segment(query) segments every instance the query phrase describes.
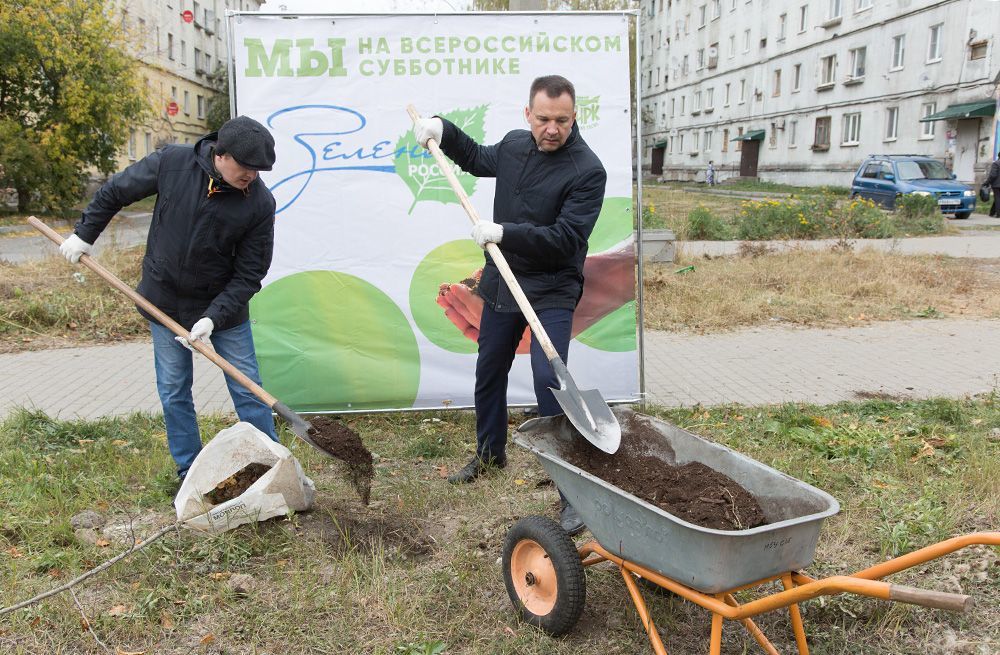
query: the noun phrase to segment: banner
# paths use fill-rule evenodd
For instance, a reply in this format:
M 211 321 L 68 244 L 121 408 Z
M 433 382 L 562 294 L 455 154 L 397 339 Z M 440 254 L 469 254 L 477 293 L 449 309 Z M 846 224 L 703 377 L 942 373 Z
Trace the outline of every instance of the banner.
M 406 106 L 412 102 L 422 115 L 444 115 L 481 144 L 494 144 L 511 130 L 527 129 L 524 111 L 533 78 L 558 73 L 575 83 L 580 132 L 609 172 L 605 202 L 589 245 L 584 296 L 577 312 L 568 366 L 580 388 L 598 388 L 609 401 L 638 398 L 632 192 L 628 16 L 620 14 L 307 16 L 236 14 L 229 16 L 236 110 L 267 125 L 277 140 L 275 169 L 261 176 L 277 200 L 274 259 L 262 288 L 251 303 L 253 333 L 265 388 L 297 411 L 307 412 L 472 406 L 476 355 L 475 330 L 462 331 L 447 318 L 438 294 L 441 283 L 470 282 L 485 257 L 469 236 L 472 225 L 431 155 L 415 142 Z M 495 180 L 468 175 L 455 167 L 462 184 L 484 221 L 491 219 Z M 511 404 L 535 404 L 528 355 L 516 356 L 508 391 Z

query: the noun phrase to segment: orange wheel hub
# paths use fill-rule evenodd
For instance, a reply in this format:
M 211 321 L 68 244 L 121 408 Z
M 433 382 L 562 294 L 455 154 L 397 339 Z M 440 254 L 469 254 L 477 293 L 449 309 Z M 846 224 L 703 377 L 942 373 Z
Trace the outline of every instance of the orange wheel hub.
M 510 565 L 511 578 L 518 597 L 527 611 L 536 616 L 545 616 L 554 608 L 557 597 L 557 573 L 545 550 L 536 541 L 525 539 L 516 544 L 511 554 Z

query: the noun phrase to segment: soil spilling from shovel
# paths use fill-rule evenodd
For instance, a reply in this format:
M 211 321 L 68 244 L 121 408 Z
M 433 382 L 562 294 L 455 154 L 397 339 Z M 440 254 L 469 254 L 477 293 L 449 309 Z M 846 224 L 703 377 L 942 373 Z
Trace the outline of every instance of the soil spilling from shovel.
M 233 475 L 219 483 L 216 487 L 207 493 L 205 497 L 210 503 L 217 505 L 236 498 L 245 492 L 248 488 L 268 471 L 272 467 L 258 463 L 251 463 Z
M 324 416 L 310 418 L 310 422 L 316 431 L 309 436 L 324 450 L 333 456 L 345 462 L 348 466 L 351 482 L 365 506 L 369 504 L 372 479 L 374 474 L 373 456 L 369 450 L 365 447 L 357 433 L 341 421 Z
M 572 447 L 560 453 L 564 459 L 587 472 L 684 520 L 703 527 L 724 530 L 743 530 L 766 524 L 766 518 L 756 499 L 739 484 L 727 476 L 701 463 L 693 462 L 679 466 L 668 462 L 675 461 L 674 454 L 655 428 L 640 420 L 623 421 L 621 447 L 615 455 L 609 455 L 592 446 L 582 437 L 575 440 Z

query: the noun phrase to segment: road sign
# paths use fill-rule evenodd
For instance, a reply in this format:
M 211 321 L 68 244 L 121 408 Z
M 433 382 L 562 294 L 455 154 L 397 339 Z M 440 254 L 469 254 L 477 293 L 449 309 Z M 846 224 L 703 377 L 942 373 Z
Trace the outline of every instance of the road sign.
M 168 115 L 173 116 L 177 114 L 179 110 L 178 104 L 175 102 L 169 102 L 166 109 Z
M 184 22 L 191 23 L 194 19 L 194 13 L 190 10 L 186 10 L 181 13 L 182 19 L 183 17 Z

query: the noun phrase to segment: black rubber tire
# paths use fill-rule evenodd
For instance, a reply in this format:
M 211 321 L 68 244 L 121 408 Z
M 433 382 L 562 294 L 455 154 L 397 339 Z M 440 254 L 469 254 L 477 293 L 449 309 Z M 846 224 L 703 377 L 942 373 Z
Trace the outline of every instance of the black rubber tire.
M 963 220 L 967 219 L 971 216 L 972 212 L 968 211 L 969 212 L 958 212 L 954 214 L 954 218 L 958 220 Z
M 503 549 L 503 568 L 505 585 L 511 601 L 522 620 L 541 629 L 552 636 L 560 636 L 570 631 L 578 621 L 584 609 L 586 597 L 586 578 L 579 554 L 571 538 L 559 524 L 549 518 L 540 516 L 528 516 L 518 521 L 507 533 Z M 537 615 L 528 610 L 516 591 L 512 577 L 511 558 L 516 546 L 523 541 L 535 542 L 544 552 L 555 572 L 557 589 L 555 603 L 544 615 Z

